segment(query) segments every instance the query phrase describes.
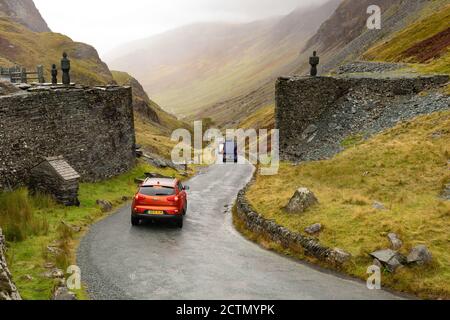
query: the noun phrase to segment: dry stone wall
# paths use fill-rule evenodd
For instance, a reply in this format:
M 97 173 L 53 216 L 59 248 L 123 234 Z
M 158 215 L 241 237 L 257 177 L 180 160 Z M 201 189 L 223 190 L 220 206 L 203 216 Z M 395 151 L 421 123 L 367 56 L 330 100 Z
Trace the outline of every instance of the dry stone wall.
M 0 96 L 0 190 L 6 187 L 14 187 L 28 182 L 30 170 L 41 162 L 44 157 L 63 156 L 68 162 L 81 176 L 83 181 L 97 181 L 117 175 L 131 169 L 135 162 L 135 138 L 131 88 L 114 86 L 102 87 L 84 87 L 78 86 L 69 88 L 59 87 L 32 87 L 20 92 Z
M 275 242 L 280 243 L 284 248 L 293 250 L 295 252 L 304 253 L 321 261 L 325 261 L 334 264 L 333 256 L 334 250 L 323 246 L 317 240 L 289 230 L 286 228 L 279 225 L 274 221 L 266 219 L 254 209 L 247 199 L 246 194 L 249 188 L 254 181 L 252 181 L 248 186 L 239 192 L 236 203 L 236 212 L 239 219 L 244 222 L 246 228 L 256 234 L 264 236 Z
M 398 122 L 412 118 L 422 114 L 448 109 L 450 104 L 450 96 L 440 93 L 437 89 L 450 81 L 448 76 L 405 77 L 391 78 L 380 76 L 370 78 L 361 76 L 319 77 L 286 77 L 278 79 L 276 86 L 276 126 L 280 131 L 280 151 L 282 159 L 297 161 L 304 161 L 326 159 L 343 150 L 340 143 L 351 135 L 359 134 L 369 136 L 394 126 Z M 419 95 L 423 90 L 432 90 L 426 94 Z
M 21 300 L 21 298 L 17 290 L 17 289 L 12 280 L 11 274 L 9 270 L 6 262 L 5 253 L 6 250 L 5 245 L 5 240 L 0 227 L 0 300 Z

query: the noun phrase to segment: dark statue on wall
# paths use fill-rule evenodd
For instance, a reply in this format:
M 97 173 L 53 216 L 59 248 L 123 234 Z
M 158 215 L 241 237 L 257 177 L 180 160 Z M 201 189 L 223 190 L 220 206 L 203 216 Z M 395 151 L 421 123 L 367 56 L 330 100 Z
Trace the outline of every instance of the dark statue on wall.
M 57 78 L 58 72 L 57 68 L 55 64 L 54 65 L 53 63 L 51 72 L 52 80 L 52 84 L 54 85 L 58 84 L 58 80 Z
M 63 57 L 61 61 L 61 68 L 63 73 L 62 77 L 62 81 L 63 85 L 70 85 L 71 81 L 70 80 L 70 74 L 69 74 L 71 66 L 71 63 L 66 52 L 64 52 L 63 55 Z
M 315 51 L 314 50 L 312 58 L 311 56 L 310 58 L 311 72 L 311 76 L 316 77 L 318 73 L 317 66 L 318 66 L 320 62 L 320 58 L 317 56 L 317 52 Z

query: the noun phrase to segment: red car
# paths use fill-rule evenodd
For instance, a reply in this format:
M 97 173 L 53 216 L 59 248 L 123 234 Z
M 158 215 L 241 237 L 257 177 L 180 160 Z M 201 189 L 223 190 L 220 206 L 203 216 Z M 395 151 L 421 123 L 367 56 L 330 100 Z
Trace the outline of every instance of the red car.
M 189 188 L 184 186 L 178 179 L 168 178 L 147 178 L 140 187 L 137 194 L 135 195 L 132 206 L 131 222 L 133 226 L 139 225 L 142 220 L 173 220 L 179 228 L 183 228 L 183 219 L 186 214 L 188 205 L 186 192 Z

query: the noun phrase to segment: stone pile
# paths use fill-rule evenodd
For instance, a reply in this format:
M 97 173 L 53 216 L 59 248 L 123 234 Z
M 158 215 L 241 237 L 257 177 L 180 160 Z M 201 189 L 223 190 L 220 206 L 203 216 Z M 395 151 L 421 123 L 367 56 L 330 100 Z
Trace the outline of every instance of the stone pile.
M 398 251 L 403 247 L 403 243 L 397 234 L 393 233 L 389 233 L 387 236 L 391 244 L 391 248 L 389 249 L 379 250 L 370 254 L 370 255 L 374 260 L 373 264 L 381 267 L 385 267 L 387 271 L 394 273 L 398 269 L 404 266 L 417 265 L 421 265 L 421 266 L 429 264 L 432 262 L 432 255 L 428 248 L 424 245 L 419 245 L 413 248 L 410 252 L 408 256 L 403 255 Z
M 355 73 L 380 73 L 384 72 L 393 71 L 405 67 L 405 64 L 394 63 L 378 62 L 360 61 L 356 61 L 351 63 L 345 64 L 338 67 L 337 72 L 338 74 Z

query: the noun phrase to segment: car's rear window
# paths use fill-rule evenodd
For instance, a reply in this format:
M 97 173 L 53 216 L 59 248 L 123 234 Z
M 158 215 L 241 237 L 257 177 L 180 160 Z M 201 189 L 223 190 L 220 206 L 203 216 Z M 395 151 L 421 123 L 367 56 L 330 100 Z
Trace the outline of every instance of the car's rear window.
M 139 192 L 139 193 L 143 195 L 150 196 L 166 196 L 175 195 L 175 189 L 171 187 L 157 186 L 146 186 L 141 188 Z

